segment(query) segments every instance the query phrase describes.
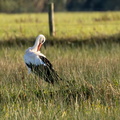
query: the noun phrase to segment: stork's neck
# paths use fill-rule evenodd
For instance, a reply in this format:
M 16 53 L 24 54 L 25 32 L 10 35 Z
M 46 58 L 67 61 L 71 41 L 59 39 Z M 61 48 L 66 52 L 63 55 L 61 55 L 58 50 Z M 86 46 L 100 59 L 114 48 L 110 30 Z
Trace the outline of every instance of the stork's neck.
M 39 40 L 40 38 L 38 36 L 37 38 L 34 45 L 31 49 L 35 51 L 37 51 L 37 48 L 39 44 Z

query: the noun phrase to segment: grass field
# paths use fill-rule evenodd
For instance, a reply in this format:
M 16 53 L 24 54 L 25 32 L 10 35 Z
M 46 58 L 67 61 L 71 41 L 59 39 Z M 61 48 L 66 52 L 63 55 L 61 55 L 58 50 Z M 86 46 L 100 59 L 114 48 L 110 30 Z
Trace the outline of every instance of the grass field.
M 42 14 L 0 14 L 0 48 L 1 46 L 0 55 L 0 119 L 7 120 L 55 120 L 120 120 L 120 113 L 119 115 L 120 108 L 120 16 L 120 12 L 105 12 L 101 13 L 97 12 L 90 13 L 55 13 L 56 37 L 49 37 L 48 21 L 48 17 L 46 13 Z M 23 57 L 25 49 L 32 45 L 36 37 L 40 33 L 44 34 L 47 38 L 46 44 L 42 47 L 42 51 L 52 63 L 54 67 L 63 80 L 62 82 L 53 86 L 41 80 L 36 76 L 32 74 L 28 76 L 27 70 L 24 64 Z

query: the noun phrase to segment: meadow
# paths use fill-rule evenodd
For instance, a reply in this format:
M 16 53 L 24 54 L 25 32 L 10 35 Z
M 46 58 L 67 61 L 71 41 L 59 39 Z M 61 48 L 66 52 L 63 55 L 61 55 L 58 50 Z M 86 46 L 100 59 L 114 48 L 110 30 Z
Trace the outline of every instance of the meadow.
M 0 119 L 3 120 L 61 120 L 120 120 L 120 113 L 119 115 L 120 108 L 120 12 L 79 12 L 74 13 L 55 13 L 56 37 L 49 37 L 48 17 L 47 13 L 33 14 L 0 14 L 0 60 Z M 29 75 L 23 60 L 23 56 L 25 51 L 28 47 L 33 45 L 35 39 L 38 34 L 44 34 L 46 37 L 46 43 L 42 46 L 41 52 L 46 55 L 53 65 L 55 69 L 58 73 L 62 80 L 59 84 L 51 85 L 45 82 L 33 74 Z

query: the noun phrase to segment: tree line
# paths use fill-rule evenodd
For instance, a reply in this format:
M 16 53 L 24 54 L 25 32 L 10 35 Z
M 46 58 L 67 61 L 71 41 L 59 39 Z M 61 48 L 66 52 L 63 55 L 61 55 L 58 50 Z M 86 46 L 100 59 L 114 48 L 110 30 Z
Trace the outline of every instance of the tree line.
M 48 10 L 48 6 L 49 2 L 53 1 L 55 4 L 55 11 L 101 11 L 116 10 L 120 10 L 120 0 L 50 0 L 52 1 L 48 0 L 0 0 L 0 12 L 11 13 L 19 13 L 28 12 L 26 13 L 31 12 L 46 12 Z

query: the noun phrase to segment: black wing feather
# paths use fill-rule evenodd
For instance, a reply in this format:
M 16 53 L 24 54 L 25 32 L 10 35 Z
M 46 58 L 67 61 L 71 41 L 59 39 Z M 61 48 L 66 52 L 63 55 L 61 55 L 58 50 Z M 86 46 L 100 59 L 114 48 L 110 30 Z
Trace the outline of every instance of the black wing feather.
M 39 57 L 45 64 L 51 68 L 53 67 L 49 60 L 46 58 L 42 56 L 39 56 Z
M 47 82 L 54 84 L 54 82 L 57 82 L 58 80 L 62 80 L 61 79 L 58 75 L 56 71 L 53 69 L 52 65 L 48 59 L 42 56 L 39 56 L 40 58 L 46 65 L 33 65 L 32 63 L 28 64 L 26 62 L 26 64 L 31 70 L 33 72 L 38 75 L 42 78 Z

